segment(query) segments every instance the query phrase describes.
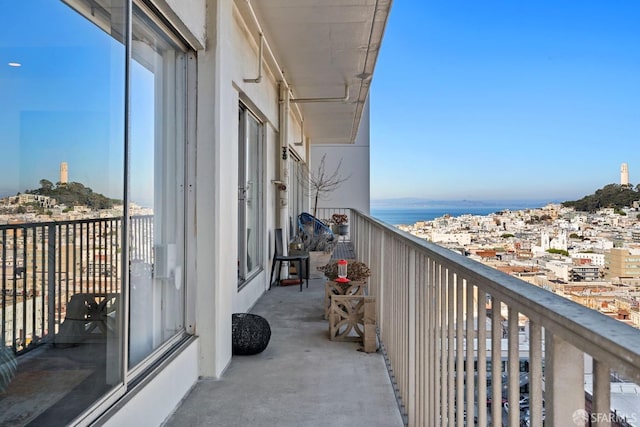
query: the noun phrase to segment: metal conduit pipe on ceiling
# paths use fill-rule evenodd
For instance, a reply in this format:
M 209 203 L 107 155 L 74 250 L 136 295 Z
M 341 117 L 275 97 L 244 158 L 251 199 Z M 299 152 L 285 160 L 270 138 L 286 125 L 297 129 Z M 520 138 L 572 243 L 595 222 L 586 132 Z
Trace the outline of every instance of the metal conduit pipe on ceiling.
M 287 235 L 288 231 L 288 185 L 289 176 L 288 153 L 289 148 L 288 139 L 288 127 L 290 108 L 290 90 L 289 85 L 264 33 L 250 0 L 246 0 L 246 4 L 261 38 L 261 46 L 264 46 L 279 75 L 280 80 L 279 97 L 279 145 L 281 149 L 279 167 L 279 177 L 278 181 L 286 185 L 278 185 L 279 194 L 278 198 L 277 215 L 276 213 L 278 227 L 283 229 L 286 239 L 292 237 Z M 304 123 L 304 118 L 299 107 L 295 106 L 301 123 Z M 249 81 L 245 80 L 246 82 L 260 83 L 260 81 Z M 263 77 L 260 72 L 259 78 Z M 262 61 L 262 57 L 258 60 Z M 285 252 L 287 248 L 285 244 Z

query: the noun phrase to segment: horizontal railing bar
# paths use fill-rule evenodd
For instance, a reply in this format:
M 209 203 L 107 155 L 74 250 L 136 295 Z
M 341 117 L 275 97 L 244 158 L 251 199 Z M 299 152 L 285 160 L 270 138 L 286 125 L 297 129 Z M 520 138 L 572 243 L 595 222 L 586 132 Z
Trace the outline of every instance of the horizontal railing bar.
M 88 218 L 82 219 L 57 221 L 35 222 L 12 224 L 0 224 L 0 230 L 9 230 L 23 228 L 34 228 L 63 225 L 84 224 L 91 223 L 106 222 L 116 220 L 121 220 L 123 216 L 118 216 L 114 217 Z M 153 215 L 135 215 L 129 217 L 135 220 L 146 218 L 153 218 Z

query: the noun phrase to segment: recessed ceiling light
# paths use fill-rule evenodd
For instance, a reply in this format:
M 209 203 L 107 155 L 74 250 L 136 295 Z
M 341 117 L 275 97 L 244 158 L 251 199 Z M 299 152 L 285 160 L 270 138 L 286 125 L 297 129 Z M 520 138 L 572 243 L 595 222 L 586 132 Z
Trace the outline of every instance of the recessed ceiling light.
M 9 62 L 8 65 L 12 67 L 21 67 L 22 65 L 21 63 L 15 62 Z

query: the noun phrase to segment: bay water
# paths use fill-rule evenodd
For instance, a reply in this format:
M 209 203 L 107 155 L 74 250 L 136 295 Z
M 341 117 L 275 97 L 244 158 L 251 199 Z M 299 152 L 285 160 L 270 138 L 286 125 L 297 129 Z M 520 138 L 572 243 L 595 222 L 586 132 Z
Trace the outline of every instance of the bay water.
M 371 216 L 393 226 L 398 225 L 410 225 L 420 221 L 426 221 L 431 220 L 448 215 L 455 217 L 467 214 L 484 216 L 505 210 L 515 211 L 520 210 L 529 209 L 543 206 L 534 206 L 525 203 L 521 204 L 514 204 L 490 206 L 449 206 L 427 207 L 371 207 Z

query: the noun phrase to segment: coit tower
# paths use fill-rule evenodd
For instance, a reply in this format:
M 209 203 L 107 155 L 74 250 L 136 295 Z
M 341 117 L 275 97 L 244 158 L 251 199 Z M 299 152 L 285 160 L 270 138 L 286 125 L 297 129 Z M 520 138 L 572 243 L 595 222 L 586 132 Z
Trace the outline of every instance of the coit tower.
M 68 183 L 68 166 L 66 162 L 61 162 L 60 167 L 60 183 L 64 184 Z
M 627 163 L 623 163 L 621 164 L 620 175 L 620 184 L 623 185 L 629 185 L 629 176 L 628 167 Z

